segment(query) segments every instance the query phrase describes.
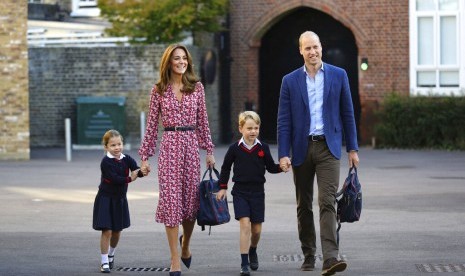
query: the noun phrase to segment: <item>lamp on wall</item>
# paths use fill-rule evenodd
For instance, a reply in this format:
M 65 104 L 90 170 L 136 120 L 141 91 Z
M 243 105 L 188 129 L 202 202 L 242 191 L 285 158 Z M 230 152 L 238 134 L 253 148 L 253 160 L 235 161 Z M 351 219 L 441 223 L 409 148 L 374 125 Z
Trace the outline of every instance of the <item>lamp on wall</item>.
M 368 58 L 365 57 L 361 59 L 361 62 L 360 67 L 362 71 L 366 71 L 368 68 Z

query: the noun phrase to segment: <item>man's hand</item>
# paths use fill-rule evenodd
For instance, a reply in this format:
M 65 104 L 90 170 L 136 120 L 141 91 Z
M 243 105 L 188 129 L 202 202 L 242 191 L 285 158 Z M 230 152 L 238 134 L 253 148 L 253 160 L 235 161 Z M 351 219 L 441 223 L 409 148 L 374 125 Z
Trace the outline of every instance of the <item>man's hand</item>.
M 290 158 L 286 156 L 287 157 L 282 157 L 279 161 L 280 167 L 284 172 L 288 172 L 291 166 L 291 162 Z
M 354 167 L 352 166 L 358 167 L 359 163 L 358 151 L 353 150 L 351 151 L 350 151 L 348 156 L 349 162 L 349 167 Z

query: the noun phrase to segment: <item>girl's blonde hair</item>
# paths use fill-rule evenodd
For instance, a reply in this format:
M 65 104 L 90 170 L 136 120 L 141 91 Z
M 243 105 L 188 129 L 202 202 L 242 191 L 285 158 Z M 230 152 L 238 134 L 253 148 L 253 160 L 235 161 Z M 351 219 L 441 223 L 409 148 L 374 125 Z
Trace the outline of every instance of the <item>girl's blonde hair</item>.
M 156 83 L 157 91 L 162 97 L 166 91 L 171 75 L 171 71 L 170 67 L 171 65 L 171 60 L 173 53 L 176 49 L 182 49 L 186 53 L 187 57 L 188 64 L 186 72 L 182 76 L 183 89 L 182 92 L 189 94 L 193 92 L 195 88 L 195 83 L 199 81 L 199 79 L 195 73 L 193 69 L 193 59 L 186 46 L 179 44 L 172 44 L 167 47 L 161 59 L 159 71 L 160 74 L 159 81 Z
M 258 125 L 260 125 L 261 121 L 259 116 L 256 112 L 252 111 L 245 111 L 240 113 L 238 119 L 239 127 L 243 127 L 244 124 L 247 119 L 252 119 Z
M 102 144 L 105 148 L 106 147 L 110 139 L 114 137 L 121 137 L 121 141 L 123 142 L 123 138 L 122 135 L 116 130 L 113 129 L 106 131 L 102 138 Z

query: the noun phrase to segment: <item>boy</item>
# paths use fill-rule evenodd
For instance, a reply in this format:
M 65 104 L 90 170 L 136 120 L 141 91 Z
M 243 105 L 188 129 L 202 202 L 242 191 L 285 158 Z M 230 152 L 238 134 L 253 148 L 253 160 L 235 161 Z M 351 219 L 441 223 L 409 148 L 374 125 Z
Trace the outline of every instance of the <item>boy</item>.
M 264 184 L 266 180 L 264 175 L 266 170 L 271 173 L 278 173 L 282 171 L 278 164 L 275 164 L 268 145 L 258 140 L 260 125 L 260 118 L 258 114 L 252 111 L 246 111 L 239 114 L 239 131 L 242 135 L 241 139 L 230 146 L 224 158 L 219 181 L 221 190 L 217 194 L 217 199 L 222 199 L 225 197 L 232 164 L 234 164 L 232 181 L 235 183 L 232 190 L 235 218 L 240 222 L 240 240 L 241 268 L 240 275 L 250 275 L 249 266 L 250 259 L 250 268 L 254 271 L 258 269 L 258 257 L 256 252 L 261 233 L 262 223 L 264 221 L 265 201 Z

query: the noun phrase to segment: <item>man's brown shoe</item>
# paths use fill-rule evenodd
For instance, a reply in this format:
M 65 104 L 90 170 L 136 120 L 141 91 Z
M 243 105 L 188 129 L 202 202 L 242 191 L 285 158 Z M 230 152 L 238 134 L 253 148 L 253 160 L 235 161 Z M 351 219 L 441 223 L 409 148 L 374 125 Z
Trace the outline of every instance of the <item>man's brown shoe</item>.
M 338 260 L 335 258 L 330 258 L 326 260 L 325 260 L 323 264 L 322 273 L 323 276 L 326 276 L 333 275 L 337 272 L 341 272 L 345 270 L 347 267 L 347 263 L 343 261 Z
M 313 271 L 315 268 L 315 256 L 309 255 L 310 256 L 306 256 L 304 262 L 301 267 L 301 270 L 304 271 Z

